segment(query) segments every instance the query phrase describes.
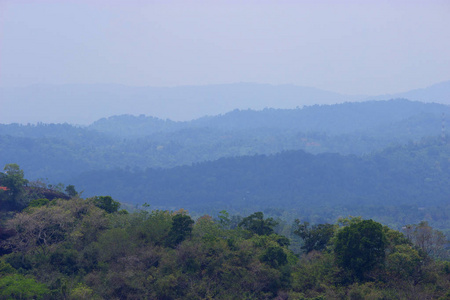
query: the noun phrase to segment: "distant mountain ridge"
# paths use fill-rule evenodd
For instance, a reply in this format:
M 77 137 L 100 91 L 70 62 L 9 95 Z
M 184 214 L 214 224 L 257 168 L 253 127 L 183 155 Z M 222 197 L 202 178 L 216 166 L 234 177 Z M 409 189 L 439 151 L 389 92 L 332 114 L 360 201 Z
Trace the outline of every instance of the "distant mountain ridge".
M 404 98 L 418 101 L 450 104 L 450 80 L 424 89 L 415 90 L 400 94 L 368 97 L 344 95 L 314 88 L 291 85 L 278 85 L 243 83 L 199 86 L 161 87 L 134 87 L 115 84 L 81 85 L 38 85 L 16 88 L 0 88 L 0 123 L 65 123 L 86 125 L 104 117 L 123 114 L 140 115 L 142 114 L 159 118 L 180 121 L 192 120 L 205 116 L 223 114 L 236 109 L 246 109 L 261 110 L 265 108 L 290 109 L 307 105 L 335 104 L 337 103 L 398 98 Z
M 425 103 L 400 99 L 385 101 L 370 101 L 353 103 L 349 102 L 331 105 L 316 105 L 293 109 L 264 109 L 260 111 L 250 110 L 235 110 L 221 115 L 204 117 L 187 122 L 176 122 L 169 120 L 162 120 L 154 117 L 123 115 L 100 119 L 87 127 L 96 131 L 112 135 L 126 137 L 146 136 L 155 133 L 166 133 L 184 129 L 201 128 L 213 128 L 223 130 L 276 129 L 282 129 L 306 132 L 310 131 L 319 132 L 325 132 L 329 134 L 345 134 L 365 131 L 375 129 L 380 126 L 386 126 L 422 114 L 430 114 L 439 119 L 442 113 L 450 115 L 450 106 L 433 103 Z M 440 123 L 435 133 L 439 133 Z
M 0 125 L 0 162 L 4 165 L 11 162 L 18 163 L 32 179 L 45 178 L 52 180 L 65 180 L 77 174 L 91 170 L 166 168 L 214 160 L 225 157 L 260 154 L 272 154 L 289 150 L 302 150 L 315 154 L 328 152 L 361 155 L 379 151 L 392 144 L 402 144 L 419 141 L 424 138 L 441 136 L 443 122 L 444 128 L 450 129 L 450 106 L 441 104 L 416 102 L 400 100 L 374 101 L 328 105 L 316 105 L 295 109 L 236 110 L 222 115 L 200 118 L 192 121 L 178 122 L 153 117 L 124 115 L 101 119 L 88 126 L 73 126 L 68 124 L 8 125 Z
M 409 91 L 401 93 L 382 95 L 367 98 L 367 100 L 386 100 L 398 98 L 402 98 L 414 101 L 428 102 L 432 102 L 450 105 L 450 81 L 443 81 L 445 82 L 438 83 L 425 88 L 416 89 Z
M 2 99 L 2 111 L 0 111 L 0 123 L 8 123 L 12 122 L 25 123 L 30 122 L 88 124 L 103 117 L 121 114 L 130 114 L 137 115 L 144 114 L 154 116 L 161 119 L 184 120 L 189 120 L 209 115 L 216 115 L 236 109 L 262 109 L 266 107 L 285 108 L 294 108 L 298 106 L 317 104 L 328 104 L 355 100 L 355 98 L 313 88 L 285 85 L 278 86 L 262 84 L 243 83 L 231 84 L 200 86 L 161 87 L 135 87 L 119 85 L 65 85 L 59 86 L 41 85 L 19 88 L 0 89 L 0 99 Z

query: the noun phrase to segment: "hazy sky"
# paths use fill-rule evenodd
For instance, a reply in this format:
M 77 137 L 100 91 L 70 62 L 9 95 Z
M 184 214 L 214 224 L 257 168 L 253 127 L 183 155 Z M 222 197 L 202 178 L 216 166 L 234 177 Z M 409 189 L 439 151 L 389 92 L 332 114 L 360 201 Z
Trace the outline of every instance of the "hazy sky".
M 168 86 L 247 82 L 309 86 L 347 94 L 379 94 L 400 92 L 429 85 L 450 79 L 450 0 L 407 0 L 303 1 L 261 0 L 195 1 L 78 0 L 74 1 L 20 0 L 0 0 L 0 86 L 5 87 L 39 84 L 93 83 L 116 83 L 139 86 Z

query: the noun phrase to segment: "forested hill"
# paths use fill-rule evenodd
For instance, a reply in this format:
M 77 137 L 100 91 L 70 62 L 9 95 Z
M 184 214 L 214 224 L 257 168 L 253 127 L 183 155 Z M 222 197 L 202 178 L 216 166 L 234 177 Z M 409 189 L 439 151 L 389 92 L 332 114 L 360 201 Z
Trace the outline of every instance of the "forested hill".
M 267 109 L 260 111 L 236 110 L 224 115 L 206 117 L 188 122 L 176 122 L 152 117 L 123 115 L 100 120 L 87 127 L 72 126 L 68 124 L 0 125 L 0 163 L 5 164 L 15 162 L 23 168 L 30 179 L 47 178 L 53 183 L 57 180 L 65 182 L 83 172 L 102 169 L 113 170 L 118 168 L 128 170 L 152 168 L 168 168 L 227 157 L 260 154 L 272 154 L 290 150 L 302 150 L 314 154 L 329 152 L 360 155 L 378 151 L 394 143 L 401 144 L 419 140 L 424 137 L 441 135 L 443 120 L 445 128 L 450 129 L 450 107 L 438 104 L 428 104 L 403 100 L 386 101 L 314 106 L 291 110 Z
M 71 181 L 88 195 L 110 194 L 119 201 L 142 204 L 146 202 L 154 207 L 169 208 L 182 207 L 195 210 L 201 210 L 218 208 L 238 211 L 246 208 L 251 210 L 272 207 L 291 209 L 325 206 L 348 206 L 369 205 L 390 206 L 413 205 L 418 207 L 445 206 L 449 204 L 450 186 L 450 147 L 448 139 L 444 144 L 440 139 L 418 144 L 389 148 L 379 153 L 362 157 L 327 153 L 315 155 L 300 151 L 289 151 L 274 155 L 260 155 L 220 159 L 216 161 L 167 169 L 150 169 L 133 172 L 121 170 L 95 171 L 84 173 Z
M 265 109 L 260 111 L 248 110 L 235 110 L 223 115 L 204 117 L 188 122 L 175 122 L 142 115 L 138 117 L 128 115 L 116 116 L 99 120 L 90 125 L 89 128 L 101 132 L 123 137 L 138 136 L 146 136 L 153 133 L 173 132 L 177 130 L 195 128 L 212 128 L 230 130 L 246 130 L 260 128 L 283 129 L 307 132 L 311 131 L 318 132 L 325 132 L 329 134 L 344 134 L 374 130 L 416 117 L 425 115 L 441 117 L 442 113 L 450 114 L 450 106 L 433 103 L 414 102 L 403 99 L 386 101 L 371 101 L 355 103 L 347 103 L 331 105 L 317 105 L 294 109 Z

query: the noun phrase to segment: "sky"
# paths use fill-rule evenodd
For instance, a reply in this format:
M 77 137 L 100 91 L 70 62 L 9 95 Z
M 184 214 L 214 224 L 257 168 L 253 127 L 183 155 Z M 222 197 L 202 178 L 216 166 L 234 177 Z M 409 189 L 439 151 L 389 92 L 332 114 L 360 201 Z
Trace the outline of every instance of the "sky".
M 168 86 L 220 84 L 242 82 L 262 83 L 278 85 L 289 84 L 312 87 L 350 95 L 372 95 L 401 92 L 430 85 L 450 79 L 450 1 L 446 0 L 355 0 L 275 1 L 263 0 L 160 1 L 116 0 L 38 0 L 0 0 L 0 87 L 19 87 L 40 84 L 94 84 L 103 83 L 136 86 Z

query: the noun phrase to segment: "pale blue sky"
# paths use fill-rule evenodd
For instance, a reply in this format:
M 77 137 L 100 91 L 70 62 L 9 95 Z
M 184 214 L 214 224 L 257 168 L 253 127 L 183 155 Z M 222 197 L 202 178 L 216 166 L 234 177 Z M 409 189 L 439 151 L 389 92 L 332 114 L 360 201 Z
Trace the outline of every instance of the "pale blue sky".
M 248 82 L 308 86 L 348 94 L 374 94 L 394 93 L 427 86 L 450 79 L 450 0 L 360 1 L 279 1 L 197 1 L 76 0 L 72 1 L 0 0 L 0 87 L 6 87 L 36 84 L 97 83 L 117 83 L 136 86 L 169 86 Z

